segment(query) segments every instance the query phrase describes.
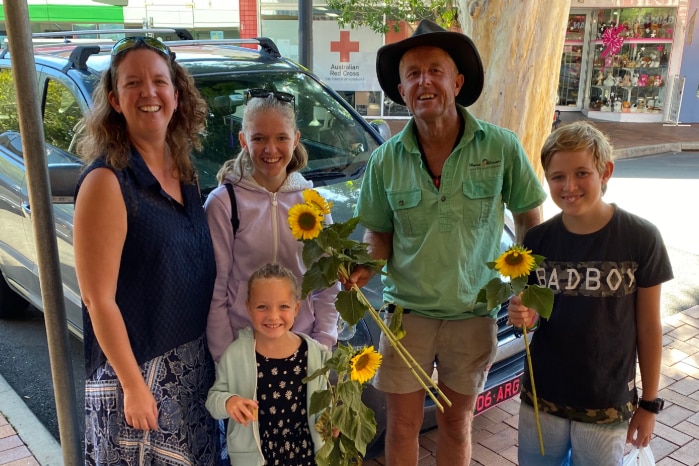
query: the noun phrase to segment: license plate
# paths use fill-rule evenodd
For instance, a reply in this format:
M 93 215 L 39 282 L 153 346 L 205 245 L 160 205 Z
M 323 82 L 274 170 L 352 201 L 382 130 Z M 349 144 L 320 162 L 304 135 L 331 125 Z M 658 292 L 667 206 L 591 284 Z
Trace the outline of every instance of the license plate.
M 474 411 L 474 415 L 477 415 L 501 403 L 518 395 L 520 391 L 520 385 L 522 374 L 520 374 L 513 379 L 504 382 L 480 393 L 477 399 Z

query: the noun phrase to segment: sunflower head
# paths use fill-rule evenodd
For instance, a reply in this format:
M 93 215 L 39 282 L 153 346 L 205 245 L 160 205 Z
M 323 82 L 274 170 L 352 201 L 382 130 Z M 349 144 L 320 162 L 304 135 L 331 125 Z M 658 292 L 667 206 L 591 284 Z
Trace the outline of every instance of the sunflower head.
M 323 214 L 311 204 L 306 203 L 304 204 L 297 204 L 290 208 L 288 218 L 292 235 L 298 240 L 313 239 L 317 237 L 322 229 Z
M 350 361 L 350 379 L 359 382 L 361 385 L 371 379 L 380 365 L 382 357 L 379 353 L 375 351 L 373 345 L 357 353 Z
M 315 207 L 323 215 L 329 215 L 331 212 L 332 202 L 326 201 L 316 190 L 308 188 L 303 191 L 303 196 L 306 203 L 311 205 Z
M 519 245 L 515 244 L 499 256 L 495 261 L 495 269 L 502 275 L 512 279 L 528 275 L 537 264 L 531 250 L 528 250 Z

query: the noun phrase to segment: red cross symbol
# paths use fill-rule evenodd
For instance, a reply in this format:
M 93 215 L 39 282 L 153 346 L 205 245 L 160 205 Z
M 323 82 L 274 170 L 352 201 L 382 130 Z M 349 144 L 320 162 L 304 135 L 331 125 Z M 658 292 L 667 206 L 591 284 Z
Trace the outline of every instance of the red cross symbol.
M 340 62 L 350 62 L 350 52 L 359 52 L 359 41 L 350 41 L 350 31 L 340 31 L 340 41 L 331 41 L 331 52 L 340 52 Z

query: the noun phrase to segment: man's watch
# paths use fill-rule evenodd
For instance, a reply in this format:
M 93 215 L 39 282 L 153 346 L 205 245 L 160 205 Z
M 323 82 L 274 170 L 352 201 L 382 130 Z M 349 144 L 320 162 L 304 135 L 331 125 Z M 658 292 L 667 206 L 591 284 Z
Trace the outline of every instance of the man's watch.
M 643 399 L 639 400 L 639 407 L 643 409 L 652 413 L 657 414 L 664 408 L 664 399 L 660 398 L 656 398 L 655 400 L 649 401 Z

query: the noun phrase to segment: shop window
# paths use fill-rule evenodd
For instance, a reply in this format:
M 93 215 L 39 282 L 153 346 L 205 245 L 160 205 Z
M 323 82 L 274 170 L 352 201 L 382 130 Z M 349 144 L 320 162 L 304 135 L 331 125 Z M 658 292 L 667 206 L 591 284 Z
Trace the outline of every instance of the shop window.
M 668 60 L 671 52 L 675 10 L 671 8 L 629 8 L 623 9 L 599 10 L 597 18 L 597 38 L 594 43 L 589 105 L 590 110 L 621 112 L 661 113 L 666 100 L 665 93 L 668 76 Z

